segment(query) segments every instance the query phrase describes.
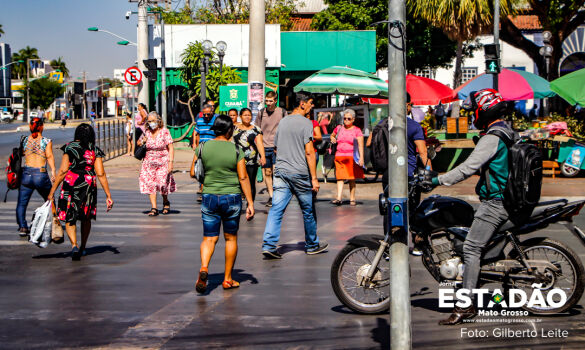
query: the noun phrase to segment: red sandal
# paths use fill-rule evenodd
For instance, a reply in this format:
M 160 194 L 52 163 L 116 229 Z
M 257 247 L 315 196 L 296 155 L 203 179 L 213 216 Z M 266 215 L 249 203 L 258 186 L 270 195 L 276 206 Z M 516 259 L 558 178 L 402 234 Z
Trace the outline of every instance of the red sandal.
M 208 268 L 204 267 L 203 266 L 200 270 L 197 282 L 196 283 L 195 288 L 198 293 L 204 293 L 206 290 L 208 275 Z
M 224 280 L 222 284 L 222 286 L 224 290 L 237 288 L 240 286 L 239 282 L 232 280 L 230 281 Z

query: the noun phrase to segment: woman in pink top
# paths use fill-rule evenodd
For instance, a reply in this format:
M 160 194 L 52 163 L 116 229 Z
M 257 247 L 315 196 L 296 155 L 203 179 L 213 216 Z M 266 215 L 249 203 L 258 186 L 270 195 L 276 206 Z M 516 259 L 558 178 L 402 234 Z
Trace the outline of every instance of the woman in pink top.
M 335 164 L 337 184 L 337 198 L 331 202 L 336 205 L 342 205 L 341 200 L 344 180 L 348 180 L 350 188 L 350 205 L 356 206 L 355 195 L 355 179 L 360 178 L 364 178 L 363 165 L 364 167 L 364 146 L 363 135 L 360 129 L 353 125 L 355 118 L 355 110 L 347 109 L 342 112 L 343 118 L 343 125 L 338 125 L 331 135 L 331 143 L 337 143 L 337 149 L 335 155 Z M 354 160 L 354 141 L 357 140 L 359 159 L 358 164 Z
M 138 107 L 138 112 L 136 116 L 135 122 L 135 126 L 136 128 L 140 128 L 144 133 L 145 130 L 145 124 L 147 120 L 148 116 L 148 112 L 147 112 L 145 104 L 139 102 Z

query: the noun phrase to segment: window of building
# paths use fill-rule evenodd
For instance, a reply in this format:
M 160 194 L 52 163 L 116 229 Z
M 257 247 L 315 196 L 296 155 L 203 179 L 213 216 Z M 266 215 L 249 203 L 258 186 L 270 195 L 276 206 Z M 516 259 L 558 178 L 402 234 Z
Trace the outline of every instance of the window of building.
M 478 68 L 476 67 L 463 67 L 462 70 L 462 77 L 461 82 L 462 84 L 474 78 L 478 73 Z
M 429 68 L 424 68 L 422 69 L 416 69 L 415 71 L 411 71 L 410 73 L 415 75 L 431 79 L 434 79 L 435 73 L 435 71 Z

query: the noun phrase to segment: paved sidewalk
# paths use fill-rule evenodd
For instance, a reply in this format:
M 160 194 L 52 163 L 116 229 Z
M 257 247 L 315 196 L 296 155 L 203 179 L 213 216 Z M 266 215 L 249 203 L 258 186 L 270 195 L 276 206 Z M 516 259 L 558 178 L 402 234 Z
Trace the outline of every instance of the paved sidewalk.
M 585 199 L 585 177 L 568 178 L 558 177 L 554 179 L 546 175 L 543 182 L 542 201 L 563 198 L 571 200 Z M 138 176 L 141 163 L 133 157 L 123 156 L 105 162 L 109 181 L 115 186 L 126 189 L 134 187 L 138 190 Z M 189 178 L 189 171 L 194 153 L 191 149 L 176 149 L 175 156 L 174 175 L 179 189 L 178 191 L 190 193 L 196 192 L 195 180 Z M 451 187 L 442 186 L 435 189 L 429 195 L 436 194 L 453 196 L 474 202 L 478 201 L 475 191 L 475 185 L 478 180 L 478 176 L 473 176 L 463 182 Z M 380 175 L 377 182 L 369 183 L 361 181 L 357 183 L 356 196 L 357 201 L 377 200 L 382 188 Z M 329 174 L 328 183 L 323 182 L 322 172 L 318 169 L 318 175 L 321 181 L 319 197 L 325 199 L 333 199 L 336 195 L 336 184 L 333 171 Z M 343 196 L 344 200 L 349 200 L 349 187 L 346 183 Z M 261 190 L 265 188 L 265 184 L 258 184 L 257 189 Z M 372 180 L 374 175 L 368 175 Z

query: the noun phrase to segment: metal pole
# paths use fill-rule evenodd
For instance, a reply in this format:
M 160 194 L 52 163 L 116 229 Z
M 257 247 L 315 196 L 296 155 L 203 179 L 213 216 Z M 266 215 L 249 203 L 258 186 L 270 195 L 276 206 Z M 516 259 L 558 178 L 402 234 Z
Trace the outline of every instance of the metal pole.
M 147 18 L 147 8 L 148 4 L 147 0 L 140 0 L 138 4 L 138 25 L 137 48 L 137 56 L 138 68 L 143 72 L 147 70 L 142 60 L 149 59 L 148 27 Z M 149 84 L 148 79 L 143 79 L 139 86 L 139 90 L 138 99 L 140 103 L 144 103 L 147 107 L 147 109 L 150 108 L 149 101 Z
M 388 218 L 390 234 L 390 340 L 392 349 L 411 349 L 411 331 L 408 247 L 408 164 L 406 122 L 406 69 L 405 65 L 406 43 L 406 13 L 404 0 L 389 0 L 389 33 L 388 60 L 389 80 L 388 84 L 389 92 L 389 154 L 388 158 L 389 198 Z
M 200 110 L 202 110 L 206 99 L 206 74 L 208 66 L 208 56 L 209 55 L 205 54 L 203 59 L 202 66 L 200 66 L 201 76 L 201 81 L 200 102 Z
M 496 44 L 496 48 L 498 61 L 500 60 L 499 39 L 500 14 L 500 0 L 494 0 L 494 43 Z M 493 74 L 493 88 L 498 91 L 499 85 L 498 78 L 499 74 Z
M 161 72 L 162 76 L 161 83 L 162 87 L 161 96 L 161 102 L 162 106 L 161 111 L 164 127 L 166 128 L 167 124 L 167 100 L 166 69 L 165 46 L 165 42 L 164 19 L 161 12 L 159 13 L 160 17 L 161 31 Z
M 264 107 L 265 66 L 265 4 L 264 0 L 250 0 L 249 33 L 249 56 L 248 93 L 248 103 L 255 119 L 260 109 Z M 262 83 L 258 90 L 257 83 Z M 252 89 L 252 84 L 255 84 L 255 90 Z
M 28 116 L 30 112 L 30 102 L 29 98 L 30 92 L 30 76 L 29 71 L 30 63 L 30 59 L 27 59 L 27 86 L 26 91 L 27 95 L 26 108 L 26 112 L 23 116 L 23 120 L 25 123 L 28 122 Z
M 548 97 L 545 97 L 543 103 L 544 101 L 543 110 L 543 117 L 547 117 L 549 114 L 550 106 Z M 546 71 L 545 76 L 546 76 L 546 80 L 549 81 L 550 77 L 549 75 L 550 71 L 549 62 L 550 58 L 547 56 L 545 56 Z
M 82 119 L 86 119 L 87 117 L 86 95 L 86 73 L 87 72 L 83 71 L 83 90 L 82 111 L 83 109 L 82 115 L 83 113 Z

